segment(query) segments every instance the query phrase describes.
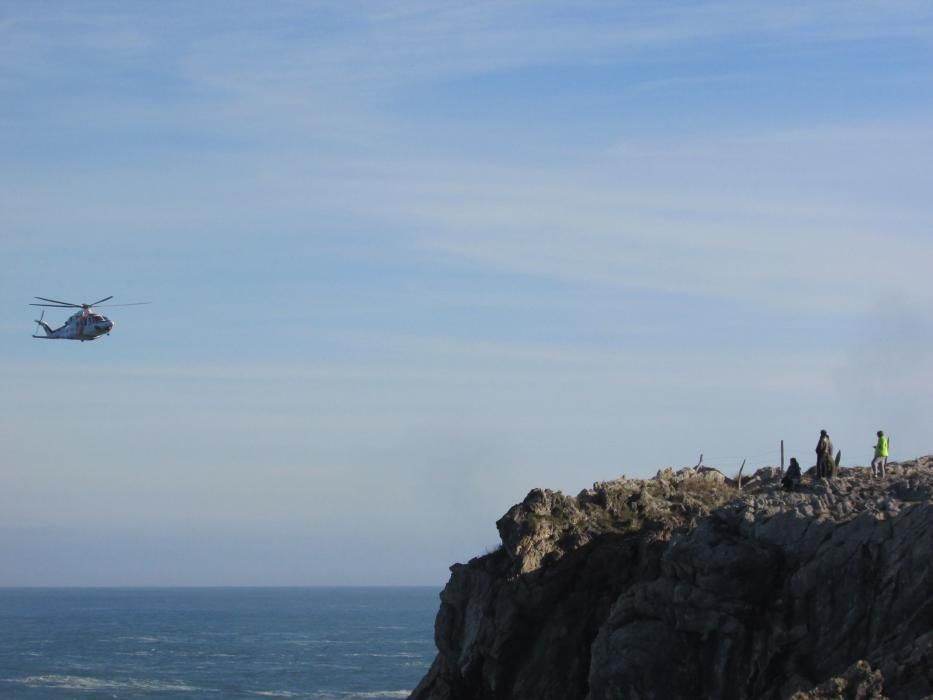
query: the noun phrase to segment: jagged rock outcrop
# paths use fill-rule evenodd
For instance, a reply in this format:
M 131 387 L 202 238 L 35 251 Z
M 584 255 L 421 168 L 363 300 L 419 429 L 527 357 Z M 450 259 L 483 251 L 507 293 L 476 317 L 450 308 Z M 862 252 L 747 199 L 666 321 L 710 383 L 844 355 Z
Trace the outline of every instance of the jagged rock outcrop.
M 654 479 L 604 481 L 574 497 L 536 489 L 497 522 L 503 547 L 465 565 L 457 564 L 442 595 L 435 631 L 438 654 L 431 669 L 411 696 L 416 700 L 687 698 L 922 698 L 933 695 L 933 456 L 892 466 L 885 480 L 873 479 L 866 468 L 845 469 L 829 482 L 805 477 L 798 493 L 783 492 L 776 469 L 759 470 L 739 490 L 734 482 L 713 469 L 662 470 Z
M 800 691 L 792 695 L 790 700 L 881 700 L 885 697 L 883 693 L 883 677 L 880 671 L 874 669 L 864 660 L 855 663 L 841 675 L 823 683 L 808 692 Z

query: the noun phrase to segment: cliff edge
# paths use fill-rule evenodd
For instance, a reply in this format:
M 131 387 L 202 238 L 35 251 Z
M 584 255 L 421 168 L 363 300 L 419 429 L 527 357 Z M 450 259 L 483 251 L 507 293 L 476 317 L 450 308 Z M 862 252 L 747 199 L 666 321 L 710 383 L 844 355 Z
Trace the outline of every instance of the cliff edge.
M 452 567 L 434 627 L 438 654 L 429 672 L 410 696 L 415 700 L 522 700 L 722 698 L 726 699 L 933 698 L 933 460 L 932 456 L 890 465 L 886 479 L 874 479 L 867 468 L 850 468 L 828 482 L 805 476 L 798 492 L 782 492 L 777 469 L 762 469 L 739 485 L 713 468 L 663 470 L 652 479 L 603 481 L 574 497 L 536 488 L 497 522 L 503 546 L 491 553 Z

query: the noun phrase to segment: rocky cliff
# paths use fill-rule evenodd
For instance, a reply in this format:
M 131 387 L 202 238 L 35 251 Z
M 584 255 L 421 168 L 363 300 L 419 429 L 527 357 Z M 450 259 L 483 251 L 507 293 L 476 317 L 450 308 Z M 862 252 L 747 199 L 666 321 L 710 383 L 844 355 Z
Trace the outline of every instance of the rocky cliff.
M 452 567 L 434 628 L 439 655 L 411 697 L 415 700 L 757 698 L 933 698 L 933 456 L 889 466 L 888 477 L 874 480 L 866 468 L 845 469 L 828 482 L 806 475 L 798 492 L 781 491 L 777 469 L 763 469 L 739 486 L 714 469 L 663 470 L 653 479 L 602 482 L 574 497 L 536 489 L 497 522 L 503 545 L 495 552 Z

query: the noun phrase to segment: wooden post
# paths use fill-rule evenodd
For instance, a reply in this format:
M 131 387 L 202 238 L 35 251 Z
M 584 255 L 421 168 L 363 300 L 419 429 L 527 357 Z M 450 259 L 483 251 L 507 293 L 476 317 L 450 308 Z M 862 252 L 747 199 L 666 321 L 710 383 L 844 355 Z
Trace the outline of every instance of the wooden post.
M 784 472 L 785 460 L 784 453 L 784 443 L 783 438 L 780 442 L 781 463 L 780 464 L 781 468 L 780 473 L 783 478 Z

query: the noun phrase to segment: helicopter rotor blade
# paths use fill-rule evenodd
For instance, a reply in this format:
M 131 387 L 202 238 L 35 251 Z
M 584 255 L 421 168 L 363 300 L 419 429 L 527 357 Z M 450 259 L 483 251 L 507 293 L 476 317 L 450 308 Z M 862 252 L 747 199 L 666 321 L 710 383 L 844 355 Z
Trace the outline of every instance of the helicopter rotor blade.
M 103 304 L 98 306 L 106 308 L 111 307 L 142 305 L 152 304 L 152 302 L 146 302 L 125 303 L 111 304 Z M 95 305 L 93 306 L 97 306 L 99 305 Z
M 45 302 L 52 302 L 50 303 L 31 303 L 28 305 L 55 308 L 73 308 L 86 310 L 99 305 L 105 307 L 126 306 L 145 305 L 153 303 L 148 301 L 144 302 L 123 303 L 111 304 L 101 304 L 113 298 L 112 295 L 90 304 L 78 304 L 40 297 L 34 297 Z
M 83 305 L 51 299 L 36 296 L 35 298 L 48 302 L 51 302 L 65 306 L 71 307 L 82 308 Z

